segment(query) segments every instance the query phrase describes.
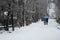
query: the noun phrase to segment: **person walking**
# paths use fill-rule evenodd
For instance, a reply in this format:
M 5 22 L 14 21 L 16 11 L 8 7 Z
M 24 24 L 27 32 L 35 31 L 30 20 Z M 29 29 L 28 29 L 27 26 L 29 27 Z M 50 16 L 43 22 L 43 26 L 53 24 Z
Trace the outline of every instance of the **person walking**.
M 44 21 L 44 25 L 47 25 L 48 23 L 49 15 L 48 17 L 47 15 L 43 17 Z

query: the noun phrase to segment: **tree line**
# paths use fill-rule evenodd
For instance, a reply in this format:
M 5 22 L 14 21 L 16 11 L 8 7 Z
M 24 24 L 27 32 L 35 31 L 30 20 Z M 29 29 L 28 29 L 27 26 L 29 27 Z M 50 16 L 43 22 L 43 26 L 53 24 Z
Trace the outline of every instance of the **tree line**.
M 8 23 L 6 20 L 7 23 L 5 24 L 9 24 L 6 26 L 11 25 L 13 25 L 13 30 L 14 28 L 14 27 L 18 26 L 21 27 L 26 25 L 30 25 L 31 23 L 36 22 L 40 19 L 42 19 L 44 15 L 48 15 L 47 12 L 47 1 L 46 0 L 40 1 L 42 0 L 24 0 L 26 1 L 22 0 L 0 0 L 0 4 L 1 2 L 0 7 L 0 22 L 3 26 L 4 24 L 5 26 L 4 21 L 7 17 Z M 6 16 L 5 17 L 4 12 L 8 11 L 6 12 L 8 12 L 8 15 Z M 8 28 L 7 26 L 6 28 Z M 1 6 L 1 4 L 2 4 L 2 5 Z

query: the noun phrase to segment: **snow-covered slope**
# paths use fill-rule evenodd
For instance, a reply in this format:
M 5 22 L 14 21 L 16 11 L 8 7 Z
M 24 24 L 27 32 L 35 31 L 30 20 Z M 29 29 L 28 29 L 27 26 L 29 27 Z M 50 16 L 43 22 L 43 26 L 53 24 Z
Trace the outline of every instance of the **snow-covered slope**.
M 39 21 L 36 23 L 32 23 L 31 25 L 23 27 L 19 29 L 20 28 L 15 28 L 15 31 L 11 33 L 4 32 L 3 34 L 0 34 L 0 40 L 60 40 L 60 30 L 57 29 L 58 24 L 56 23 L 55 19 L 49 19 L 49 21 L 48 25 L 44 25 L 43 21 Z

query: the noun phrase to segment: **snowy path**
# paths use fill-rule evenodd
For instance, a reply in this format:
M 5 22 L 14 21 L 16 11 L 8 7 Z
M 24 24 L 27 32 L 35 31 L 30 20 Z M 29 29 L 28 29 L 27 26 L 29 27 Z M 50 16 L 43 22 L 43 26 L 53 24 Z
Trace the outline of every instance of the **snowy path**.
M 16 30 L 14 32 L 10 33 L 4 32 L 6 33 L 0 34 L 0 40 L 60 40 L 60 30 L 59 30 L 56 28 L 57 24 L 55 21 L 56 20 L 51 19 L 50 18 L 49 23 L 48 25 L 44 25 L 44 23 L 40 21 L 36 22 L 38 23 L 33 23 L 29 26 L 22 27 L 21 29 L 16 28 Z

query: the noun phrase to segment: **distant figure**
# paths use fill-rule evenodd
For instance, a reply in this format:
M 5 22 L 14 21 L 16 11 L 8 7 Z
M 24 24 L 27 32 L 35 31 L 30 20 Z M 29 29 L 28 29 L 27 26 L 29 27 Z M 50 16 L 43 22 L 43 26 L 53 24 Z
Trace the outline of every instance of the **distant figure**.
M 48 25 L 48 21 L 49 15 L 48 17 L 47 15 L 43 17 L 44 21 L 44 25 Z

